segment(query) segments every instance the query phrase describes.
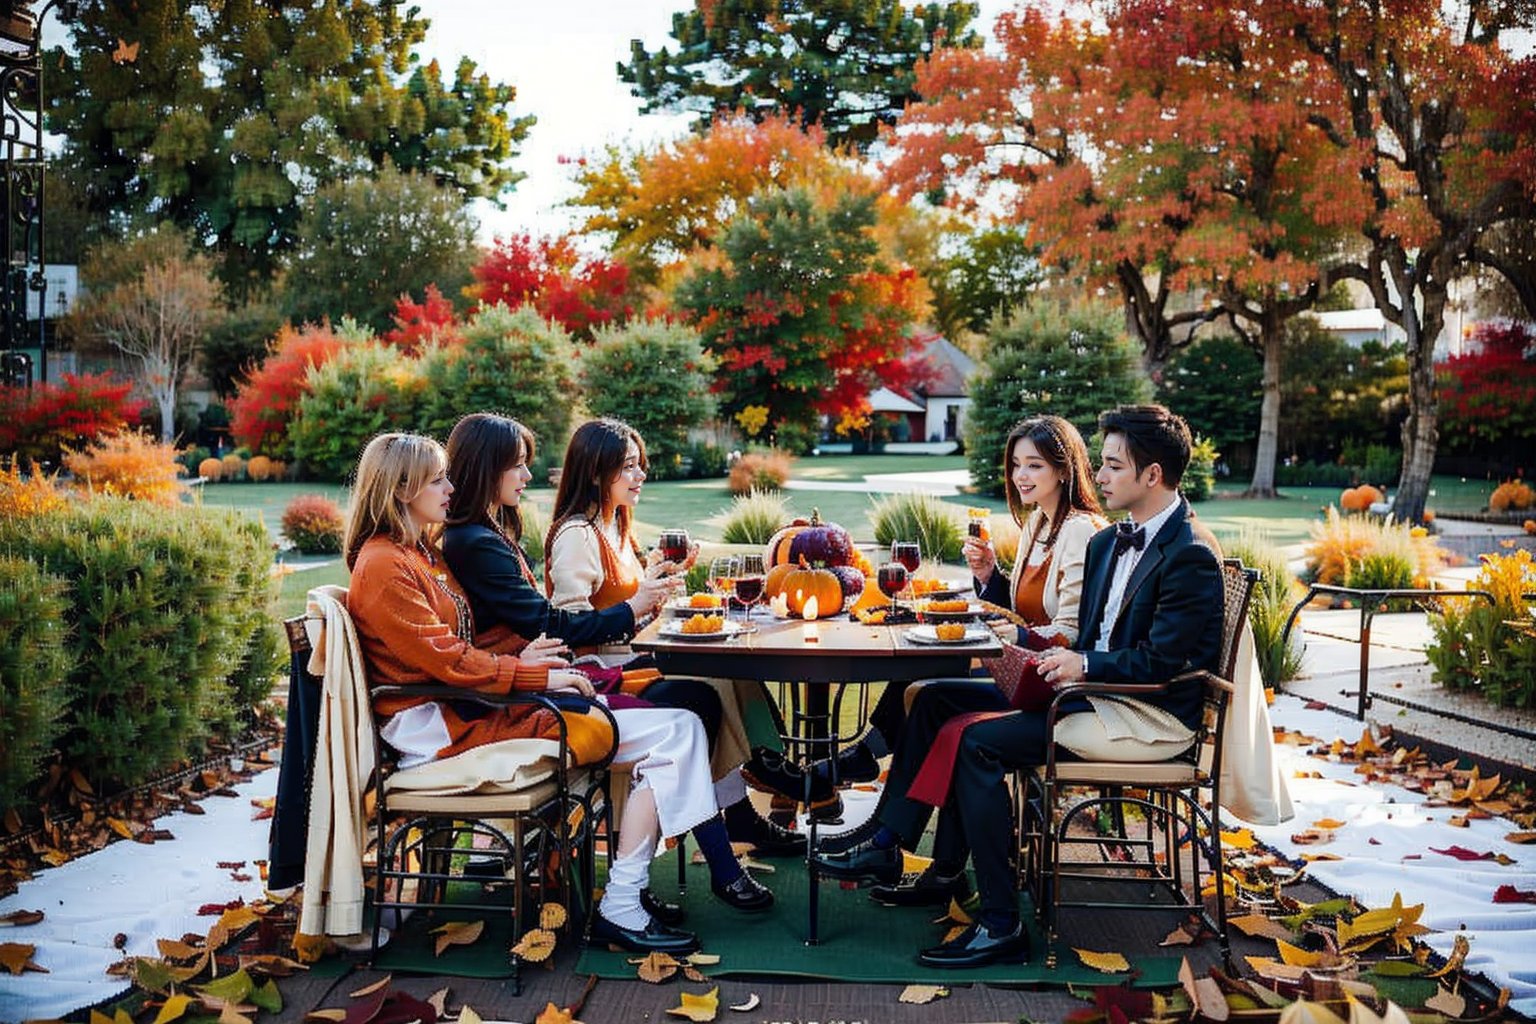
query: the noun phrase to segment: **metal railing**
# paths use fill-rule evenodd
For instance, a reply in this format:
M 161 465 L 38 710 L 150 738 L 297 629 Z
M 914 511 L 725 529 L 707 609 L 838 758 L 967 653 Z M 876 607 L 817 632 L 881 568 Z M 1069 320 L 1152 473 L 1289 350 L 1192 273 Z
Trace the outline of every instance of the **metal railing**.
M 1360 609 L 1360 631 L 1358 640 L 1360 653 L 1356 719 L 1363 720 L 1374 699 L 1380 699 L 1397 705 L 1440 715 L 1518 737 L 1536 740 L 1536 734 L 1507 725 L 1476 719 L 1445 709 L 1436 708 L 1386 696 L 1373 698 L 1369 691 L 1369 668 L 1371 627 L 1375 616 L 1387 610 L 1386 603 L 1393 600 L 1437 601 L 1447 598 L 1470 598 L 1487 600 L 1491 605 L 1496 603 L 1491 592 L 1479 589 L 1452 590 L 1412 588 L 1390 589 L 1362 589 L 1329 584 L 1309 584 L 1306 595 L 1292 607 L 1281 636 L 1282 644 L 1289 643 L 1291 631 L 1302 609 L 1316 597 L 1325 594 L 1355 600 Z M 1536 593 L 1521 593 L 1522 600 L 1536 601 Z

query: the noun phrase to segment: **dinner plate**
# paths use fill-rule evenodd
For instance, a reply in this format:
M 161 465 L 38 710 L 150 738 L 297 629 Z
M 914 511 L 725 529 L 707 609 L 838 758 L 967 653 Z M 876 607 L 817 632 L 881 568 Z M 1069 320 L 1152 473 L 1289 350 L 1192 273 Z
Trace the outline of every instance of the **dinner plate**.
M 977 602 L 970 602 L 965 610 L 959 611 L 940 611 L 929 609 L 923 609 L 921 613 L 925 619 L 937 622 L 962 622 L 975 620 L 985 611 L 984 606 Z M 946 600 L 942 597 L 937 600 Z
M 974 591 L 969 581 L 939 580 L 940 586 L 936 589 L 927 591 L 917 597 L 921 598 L 936 599 L 942 600 L 974 595 Z
M 725 610 L 723 605 L 711 608 L 705 608 L 695 607 L 689 604 L 690 596 L 673 597 L 663 604 L 663 611 L 670 615 L 683 615 L 720 613 Z
M 700 642 L 716 641 L 730 638 L 742 632 L 744 628 L 743 623 L 733 620 L 726 620 L 721 631 L 709 633 L 684 633 L 681 629 L 682 623 L 687 620 L 679 618 L 668 622 L 658 629 L 658 636 L 671 641 Z
M 984 626 L 969 626 L 961 639 L 955 640 L 940 640 L 933 625 L 924 624 L 907 629 L 903 635 L 912 643 L 923 645 L 964 645 L 985 642 L 991 637 L 991 630 Z

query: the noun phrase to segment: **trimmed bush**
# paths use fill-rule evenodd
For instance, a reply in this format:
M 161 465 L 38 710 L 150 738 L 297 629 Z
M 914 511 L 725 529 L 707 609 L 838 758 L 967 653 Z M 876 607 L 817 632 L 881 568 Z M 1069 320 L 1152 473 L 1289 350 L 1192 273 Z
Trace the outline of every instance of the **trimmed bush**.
M 345 526 L 343 513 L 336 503 L 321 494 L 302 494 L 292 499 L 285 508 L 281 521 L 283 534 L 300 553 L 310 555 L 340 553 Z
M 730 507 L 724 512 L 725 520 L 722 529 L 722 541 L 731 544 L 750 544 L 765 545 L 790 517 L 788 505 L 780 490 L 753 490 L 735 497 Z
M 296 414 L 287 433 L 292 453 L 313 476 L 335 482 L 349 478 L 367 441 L 380 432 L 417 429 L 418 419 L 416 409 L 423 386 L 416 362 L 393 348 L 375 340 L 346 347 L 319 368 L 311 370 L 306 382 L 307 392 L 298 397 Z
M 1256 653 L 1264 684 L 1271 688 L 1300 674 L 1302 652 L 1298 641 L 1282 642 L 1281 637 L 1292 606 L 1297 597 L 1295 575 L 1289 570 L 1284 556 L 1255 529 L 1247 526 L 1235 540 L 1224 543 L 1225 555 L 1241 559 L 1245 566 L 1260 571 L 1261 578 L 1254 591 L 1249 606 L 1249 619 L 1254 635 Z
M 661 321 L 646 321 L 596 331 L 594 344 L 581 356 L 579 375 L 585 405 L 592 416 L 619 418 L 634 427 L 646 441 L 650 476 L 656 479 L 676 479 L 685 476 L 684 456 L 689 454 L 688 433 L 711 414 L 709 386 L 713 363 L 705 356 L 697 333 L 690 328 Z
M 197 465 L 197 475 L 207 482 L 215 482 L 222 479 L 224 472 L 224 464 L 222 459 L 210 456 L 202 459 Z
M 251 458 L 246 466 L 247 476 L 254 482 L 263 482 L 274 479 L 274 466 L 277 465 L 272 459 L 264 455 L 258 455 Z
M 230 453 L 222 456 L 223 470 L 223 478 L 230 481 L 238 480 L 246 475 L 246 460 L 236 453 Z
M 898 540 L 918 542 L 923 558 L 951 563 L 959 562 L 964 541 L 963 510 L 928 494 L 891 494 L 875 501 L 870 513 L 877 543 L 885 547 Z
M 576 388 L 573 371 L 576 355 L 569 336 L 559 327 L 543 320 L 529 306 L 512 311 L 499 304 L 482 309 L 464 326 L 462 345 L 429 349 L 421 361 L 426 390 L 418 428 L 444 440 L 460 417 L 471 412 L 493 412 L 513 417 L 532 430 L 538 442 L 537 460 L 532 468 L 536 479 L 542 479 L 550 465 L 561 458 L 569 434 Z
M 1214 488 L 1215 474 L 1215 465 L 1220 455 L 1214 442 L 1208 438 L 1196 437 L 1191 452 L 1191 458 L 1180 486 L 1181 493 L 1192 502 L 1208 500 Z
M 1022 311 L 990 331 L 987 349 L 970 386 L 972 402 L 967 415 L 966 438 L 967 463 L 976 486 L 982 492 L 999 496 L 1003 493 L 1003 444 L 1014 425 L 1030 416 L 1052 413 L 1070 420 L 1091 444 L 1100 411 L 1120 404 L 1149 401 L 1152 387 L 1143 371 L 1138 347 L 1125 335 L 1121 311 L 1102 307 L 1080 307 L 1061 313 L 1050 303 Z
M 689 478 L 698 479 L 712 479 L 727 476 L 727 453 L 721 448 L 707 442 L 696 442 L 689 447 L 687 456 L 690 463 L 688 474 Z
M 63 717 L 69 704 L 71 659 L 65 644 L 65 623 L 69 608 L 66 582 L 24 559 L 0 555 L 0 811 L 28 805 L 28 790 L 65 727 Z
M 1536 503 L 1536 491 L 1522 481 L 1512 480 L 1501 483 L 1492 493 L 1489 500 L 1489 509 L 1494 512 L 1504 512 L 1510 510 L 1521 510 L 1529 508 Z
M 117 496 L 160 504 L 175 504 L 185 489 L 179 478 L 185 468 L 177 461 L 177 451 L 172 445 L 159 442 L 143 433 L 127 431 L 94 441 L 83 451 L 68 453 L 64 459 L 66 467 L 87 490 L 106 496 Z
M 790 475 L 792 460 L 788 454 L 780 451 L 771 451 L 764 453 L 749 453 L 738 459 L 730 469 L 728 479 L 728 488 L 733 495 L 748 495 L 754 491 L 775 491 L 783 489 Z
M 59 747 L 69 767 L 80 770 L 98 788 L 137 785 L 203 751 L 210 734 L 241 726 L 253 703 L 267 696 L 277 667 L 270 540 L 261 521 L 236 512 L 188 505 L 165 508 L 125 500 L 101 498 L 46 515 L 0 522 L 0 555 L 21 555 L 68 581 L 68 606 L 60 619 L 71 629 L 65 644 L 73 660 L 68 683 L 73 695 Z

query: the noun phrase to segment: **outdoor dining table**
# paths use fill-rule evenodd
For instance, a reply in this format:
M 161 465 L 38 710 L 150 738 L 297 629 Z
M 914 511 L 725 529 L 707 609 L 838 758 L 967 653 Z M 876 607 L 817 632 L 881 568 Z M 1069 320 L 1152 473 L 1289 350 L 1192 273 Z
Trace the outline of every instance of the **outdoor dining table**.
M 968 676 L 973 658 L 999 656 L 1003 647 L 989 629 L 985 639 L 959 644 L 924 644 L 909 638 L 910 625 L 866 625 L 844 616 L 807 623 L 760 613 L 752 621 L 752 628 L 728 638 L 680 639 L 660 633 L 665 618 L 650 623 L 632 640 L 633 649 L 651 653 L 664 674 L 778 683 L 790 706 L 782 709 L 785 752 L 797 762 L 806 776 L 805 804 L 810 805 L 811 764 L 819 757 L 835 758 L 838 744 L 852 740 L 865 724 L 867 704 L 862 688 L 876 682 L 901 683 L 930 678 Z M 811 815 L 807 849 L 809 892 L 807 945 L 818 944 L 819 880 L 815 864 L 818 842 L 817 819 Z M 858 721 L 846 735 L 838 729 L 844 692 L 851 686 L 861 688 Z

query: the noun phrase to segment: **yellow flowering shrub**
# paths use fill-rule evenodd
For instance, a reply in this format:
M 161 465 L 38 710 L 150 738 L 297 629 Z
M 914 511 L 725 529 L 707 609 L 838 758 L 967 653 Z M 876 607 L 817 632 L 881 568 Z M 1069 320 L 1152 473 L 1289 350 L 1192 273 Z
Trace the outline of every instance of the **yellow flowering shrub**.
M 68 500 L 65 494 L 57 485 L 56 474 L 48 475 L 40 471 L 34 461 L 29 468 L 29 475 L 22 476 L 19 456 L 0 461 L 0 518 L 22 518 L 43 514 L 63 508 Z
M 68 452 L 63 459 L 67 468 L 87 490 L 95 494 L 123 497 L 162 504 L 175 504 L 185 488 L 177 478 L 185 470 L 176 460 L 178 452 L 173 445 L 159 442 L 142 433 L 127 431 L 95 440 L 84 450 Z

